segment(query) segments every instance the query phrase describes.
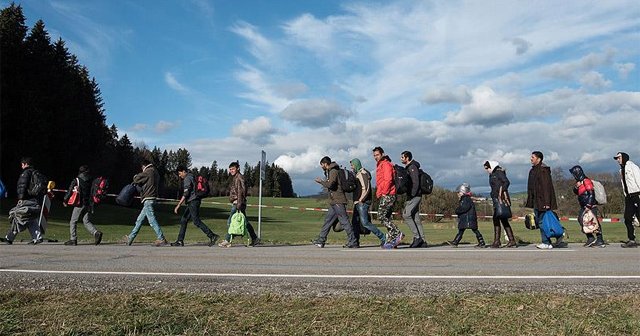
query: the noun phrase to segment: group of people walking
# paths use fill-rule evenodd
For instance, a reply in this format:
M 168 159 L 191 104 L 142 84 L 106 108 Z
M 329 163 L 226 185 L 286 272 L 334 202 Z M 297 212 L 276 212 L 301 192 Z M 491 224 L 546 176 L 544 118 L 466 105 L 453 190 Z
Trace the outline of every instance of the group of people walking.
M 316 182 L 328 190 L 329 208 L 319 235 L 311 242 L 318 247 L 324 247 L 332 226 L 339 221 L 347 236 L 347 242 L 343 248 L 359 248 L 360 225 L 378 238 L 383 249 L 394 249 L 401 243 L 404 235 L 391 219 L 392 211 L 398 192 L 396 185 L 397 173 L 391 160 L 381 147 L 375 147 L 372 152 L 376 165 L 376 197 L 378 201 L 377 215 L 380 222 L 387 230 L 386 234 L 370 222 L 369 209 L 372 205 L 371 173 L 363 167 L 359 158 L 354 158 L 349 162 L 356 179 L 356 185 L 353 195 L 354 208 L 352 222 L 348 221 L 346 187 L 340 166 L 327 155 L 320 160 L 320 165 L 325 173 L 325 178 L 316 178 Z M 551 176 L 551 168 L 543 163 L 544 155 L 539 151 L 533 151 L 530 157 L 531 167 L 528 178 L 526 207 L 533 209 L 535 222 L 541 233 L 541 243 L 535 246 L 539 249 L 549 249 L 564 245 L 562 236 L 556 238 L 555 245 L 543 230 L 542 219 L 546 213 L 557 209 L 557 202 Z M 510 208 L 511 202 L 508 190 L 510 183 L 505 170 L 497 161 L 487 160 L 482 166 L 489 175 L 490 194 L 494 210 L 492 218 L 494 231 L 493 241 L 488 247 L 501 248 L 501 232 L 503 228 L 508 241 L 504 247 L 515 249 L 518 245 L 509 221 L 512 216 Z M 399 157 L 410 180 L 402 216 L 413 237 L 409 248 L 423 248 L 428 246 L 419 212 L 422 196 L 420 184 L 420 165 L 409 151 L 403 151 Z M 640 219 L 640 170 L 636 164 L 629 160 L 629 155 L 619 151 L 614 157 L 620 166 L 621 181 L 625 198 L 624 222 L 627 230 L 628 240 L 622 244 L 622 248 L 637 247 L 633 224 L 634 216 Z M 466 230 L 471 229 L 477 237 L 477 247 L 487 247 L 484 238 L 478 229 L 478 221 L 469 183 L 463 183 L 456 188 L 459 204 L 455 211 L 458 222 L 458 231 L 453 240 L 446 242 L 452 246 L 458 246 Z M 573 191 L 577 196 L 581 209 L 578 218 L 579 225 L 583 227 L 587 211 L 593 220 L 598 221 L 598 211 L 593 181 L 587 177 L 581 166 L 577 165 L 569 170 L 576 181 Z M 587 239 L 584 247 L 606 247 L 601 225 L 594 230 L 583 230 Z

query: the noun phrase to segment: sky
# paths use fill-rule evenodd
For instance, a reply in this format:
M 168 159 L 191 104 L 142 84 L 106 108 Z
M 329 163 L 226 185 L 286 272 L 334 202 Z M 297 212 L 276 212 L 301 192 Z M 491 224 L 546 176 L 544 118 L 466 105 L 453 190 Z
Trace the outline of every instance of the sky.
M 485 160 L 496 160 L 507 170 L 512 192 L 525 190 L 531 151 L 543 151 L 547 165 L 567 169 L 579 163 L 588 173 L 614 172 L 619 168 L 612 157 L 621 150 L 640 164 L 640 6 L 637 1 L 403 1 L 265 0 L 261 1 L 153 0 L 19 0 L 30 27 L 41 18 L 54 41 L 61 38 L 100 85 L 109 125 L 114 124 L 135 143 L 165 149 L 188 148 L 195 166 L 210 166 L 215 159 L 221 167 L 233 161 L 257 163 L 263 149 L 269 162 L 274 162 L 290 173 L 297 195 L 316 194 L 322 189 L 312 179 L 323 175 L 318 163 L 324 155 L 347 167 L 351 158 L 359 158 L 367 169 L 376 171 L 371 149 L 379 145 L 398 164 L 401 151 L 408 150 L 440 187 L 451 189 L 463 182 L 470 182 L 473 192 L 488 192 L 488 177 L 482 166 Z M 11 2 L 0 0 L 3 8 Z

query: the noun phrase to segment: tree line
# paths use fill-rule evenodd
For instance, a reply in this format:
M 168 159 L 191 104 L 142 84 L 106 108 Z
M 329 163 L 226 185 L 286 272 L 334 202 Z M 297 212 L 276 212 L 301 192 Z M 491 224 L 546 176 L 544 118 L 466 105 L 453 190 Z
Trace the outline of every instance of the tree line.
M 144 145 L 134 146 L 126 134 L 119 136 L 116 125 L 107 126 L 106 121 L 106 112 L 97 81 L 68 49 L 62 37 L 53 43 L 43 21 L 39 19 L 29 30 L 21 6 L 12 3 L 0 12 L 0 177 L 8 186 L 9 193 L 15 193 L 13 186 L 20 173 L 20 158 L 26 156 L 33 157 L 36 168 L 41 171 L 50 179 L 58 182 L 58 187 L 65 188 L 71 179 L 76 176 L 79 165 L 88 164 L 91 168 L 93 175 L 103 175 L 110 179 L 112 191 L 118 191 L 132 180 L 132 176 L 140 171 L 140 162 L 143 157 L 152 161 L 159 171 L 162 180 L 160 193 L 161 197 L 176 197 L 181 185 L 174 169 L 179 165 L 192 166 L 188 149 L 164 150 L 156 147 L 149 149 Z M 295 197 L 290 176 L 281 167 L 271 164 L 266 167 L 263 195 L 275 197 Z M 192 168 L 193 172 L 208 178 L 213 196 L 225 195 L 229 178 L 228 163 L 221 167 L 214 160 L 209 167 Z M 245 162 L 244 173 L 249 194 L 257 196 L 260 169 Z

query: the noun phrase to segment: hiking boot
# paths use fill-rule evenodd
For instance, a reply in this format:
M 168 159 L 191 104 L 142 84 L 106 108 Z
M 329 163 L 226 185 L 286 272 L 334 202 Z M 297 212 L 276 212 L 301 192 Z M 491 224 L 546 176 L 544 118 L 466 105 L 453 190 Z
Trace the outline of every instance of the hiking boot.
M 542 243 L 537 245 L 536 244 L 536 248 L 541 249 L 553 249 L 553 245 L 549 244 Z
M 591 247 L 595 244 L 596 240 L 594 237 L 588 237 L 587 241 L 586 242 L 583 246 L 586 247 Z
M 215 246 L 220 236 L 216 234 L 213 234 L 210 238 L 209 236 L 210 242 L 208 244 L 209 247 Z
M 231 243 L 225 240 L 224 240 L 218 244 L 219 247 L 226 248 L 231 247 Z
M 64 243 L 65 246 L 76 246 L 77 244 L 77 240 L 69 240 Z
M 124 235 L 122 238 L 123 243 L 124 243 L 129 246 L 131 246 L 133 242 L 133 241 L 128 235 Z
M 622 248 L 637 248 L 638 245 L 637 244 L 634 240 L 630 240 L 622 244 L 621 245 Z
M 184 246 L 184 242 L 179 240 L 176 241 L 171 243 L 170 245 L 176 247 L 182 247 Z
M 154 246 L 159 247 L 164 246 L 168 246 L 169 244 L 167 240 L 163 238 L 164 239 L 159 239 L 154 241 Z
M 99 245 L 101 243 L 103 234 L 101 231 L 96 231 L 96 233 L 94 235 L 94 243 L 95 245 Z

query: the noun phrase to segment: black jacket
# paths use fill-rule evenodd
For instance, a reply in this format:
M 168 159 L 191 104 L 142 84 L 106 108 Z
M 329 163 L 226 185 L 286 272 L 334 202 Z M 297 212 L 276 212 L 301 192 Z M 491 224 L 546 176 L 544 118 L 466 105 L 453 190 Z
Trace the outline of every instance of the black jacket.
M 593 184 L 591 180 L 587 178 L 580 166 L 575 166 L 570 169 L 570 173 L 572 174 L 576 181 L 580 181 L 584 184 L 580 187 L 573 186 L 573 192 L 578 196 L 578 200 L 581 207 L 592 206 L 596 205 L 595 192 L 593 188 Z
M 77 177 L 77 181 L 79 181 L 79 186 L 81 201 L 78 207 L 88 206 L 92 204 L 91 196 L 92 182 L 92 178 L 89 174 L 85 173 L 80 173 Z M 65 204 L 69 199 L 72 193 L 73 189 L 76 185 L 76 178 L 74 178 L 71 183 L 64 197 Z
M 410 178 L 410 188 L 407 193 L 407 196 L 410 198 L 417 197 L 422 195 L 420 189 L 420 182 L 419 173 L 420 163 L 414 160 L 413 160 L 405 167 Z
M 501 167 L 499 166 L 494 168 L 494 169 L 489 176 L 489 182 L 491 189 L 491 194 L 492 199 L 496 199 L 500 196 L 505 197 L 504 193 L 507 193 L 508 198 L 508 189 L 510 185 L 510 182 L 506 175 L 506 171 Z M 503 195 L 499 195 L 500 190 L 501 186 L 502 188 Z
M 475 206 L 470 196 L 465 195 L 460 198 L 458 206 L 455 211 L 458 216 L 458 229 L 477 229 L 478 225 L 477 216 Z
M 17 192 L 18 200 L 36 199 L 36 197 L 29 194 L 28 191 L 31 182 L 31 178 L 33 173 L 35 169 L 31 167 L 26 167 L 22 172 L 18 180 L 17 185 Z

